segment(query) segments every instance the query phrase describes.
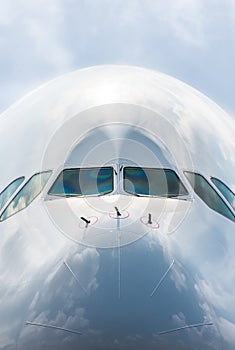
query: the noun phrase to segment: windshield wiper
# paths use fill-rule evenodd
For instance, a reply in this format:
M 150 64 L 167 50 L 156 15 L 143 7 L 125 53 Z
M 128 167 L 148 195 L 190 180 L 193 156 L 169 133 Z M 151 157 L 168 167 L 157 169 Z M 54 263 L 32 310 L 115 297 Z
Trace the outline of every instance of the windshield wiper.
M 49 195 L 51 198 L 56 197 L 64 197 L 68 198 L 73 197 L 78 197 L 83 195 L 79 194 L 68 194 L 62 193 L 64 194 L 60 193 L 62 194 L 49 194 Z
M 184 200 L 188 200 L 188 197 L 185 197 L 189 195 L 184 194 L 169 194 L 165 196 L 166 198 L 175 199 Z

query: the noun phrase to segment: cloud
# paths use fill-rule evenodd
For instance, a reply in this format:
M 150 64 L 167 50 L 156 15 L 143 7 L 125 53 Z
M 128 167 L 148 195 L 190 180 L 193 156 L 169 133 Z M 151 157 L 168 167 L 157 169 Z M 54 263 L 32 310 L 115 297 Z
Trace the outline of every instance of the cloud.
M 219 320 L 218 324 L 219 324 L 220 331 L 223 337 L 225 345 L 229 346 L 234 347 L 235 341 L 235 324 L 229 321 L 222 317 Z
M 174 1 L 170 0 L 164 1 L 149 0 L 145 1 L 141 0 L 131 0 L 127 2 L 123 0 L 118 0 L 110 2 L 106 0 L 103 0 L 96 4 L 92 1 L 86 1 L 85 5 L 82 8 L 84 13 L 86 13 L 88 20 L 93 19 L 92 24 L 87 31 L 94 36 L 99 35 L 102 30 L 108 25 L 112 27 L 113 23 L 119 30 L 111 34 L 117 34 L 121 30 L 128 28 L 132 30 L 134 26 L 138 32 L 146 33 L 150 26 L 155 26 L 154 33 L 160 35 L 166 32 L 170 33 L 177 38 L 193 45 L 199 44 L 202 40 L 204 20 L 204 8 L 203 1 L 199 0 L 178 0 Z M 104 18 L 103 14 L 105 10 L 106 15 Z M 102 17 L 102 25 L 100 22 Z
M 28 349 L 31 345 L 31 336 L 33 335 L 36 343 L 54 341 L 60 336 L 62 341 L 66 340 L 64 332 L 58 331 L 57 338 L 54 338 L 55 330 L 49 332 L 47 340 L 43 338 L 45 333 L 45 327 L 27 326 L 21 328 L 25 321 L 54 326 L 62 327 L 66 329 L 83 330 L 90 331 L 89 327 L 90 325 L 86 313 L 86 308 L 78 305 L 83 305 L 82 298 L 86 295 L 90 295 L 99 286 L 96 277 L 99 267 L 99 255 L 95 249 L 78 247 L 76 245 L 69 254 L 65 257 L 84 288 L 83 291 L 70 271 L 66 268 L 61 259 L 53 269 L 50 263 L 44 266 L 46 268 L 41 271 L 39 280 L 31 280 L 30 284 L 21 286 L 21 291 L 18 285 L 12 286 L 11 292 L 8 291 L 9 286 L 3 286 L 3 292 L 1 296 L 3 301 L 0 306 L 0 314 L 5 315 L 1 322 L 1 339 L 8 345 L 15 342 L 20 332 L 19 341 L 23 348 Z M 14 309 L 8 307 L 14 304 Z M 69 341 L 71 335 L 67 334 Z
M 186 319 L 185 315 L 181 312 L 177 313 L 179 314 L 174 314 L 172 317 L 173 323 L 174 323 L 176 327 L 181 327 L 186 325 L 187 323 L 186 324 Z
M 53 66 L 57 69 L 63 70 L 70 67 L 72 58 L 68 50 L 64 48 L 60 35 L 63 28 L 63 14 L 60 5 L 61 1 L 57 0 L 53 0 L 48 3 L 45 0 L 32 2 L 28 1 L 18 1 L 17 3 L 14 1 L 5 2 L 1 1 L 0 6 L 1 13 L 0 18 L 0 23 L 2 27 L 2 38 L 6 38 L 5 34 L 11 37 L 11 42 L 0 41 L 1 46 L 7 47 L 12 55 L 15 49 L 16 49 L 22 53 L 22 56 L 18 56 L 16 61 L 20 61 L 22 63 L 26 53 L 30 50 L 32 60 L 31 64 L 34 64 L 34 59 L 48 65 Z M 13 54 L 13 58 L 16 59 L 16 58 Z
M 145 0 L 116 0 L 110 1 L 106 0 L 94 1 L 71 0 L 33 1 L 28 0 L 8 1 L 0 0 L 0 49 L 2 53 L 0 59 L 0 72 L 1 76 L 0 89 L 0 109 L 5 107 L 15 99 L 38 85 L 58 75 L 79 67 L 109 63 L 124 63 L 148 66 L 184 77 L 196 82 L 201 80 L 207 82 L 209 78 L 217 81 L 217 90 L 221 87 L 220 80 L 229 84 L 225 74 L 220 71 L 214 76 L 214 70 L 222 67 L 229 77 L 231 73 L 233 58 L 235 51 L 230 43 L 235 38 L 232 29 L 234 25 L 235 8 L 233 0 L 225 0 L 222 5 L 221 1 L 183 0 Z M 218 98 L 223 94 L 228 99 L 228 93 L 219 91 Z M 221 47 L 226 49 L 227 55 L 223 54 Z M 225 65 L 225 57 L 228 62 Z M 201 75 L 196 74 L 197 70 Z M 214 84 L 211 89 L 215 89 Z
M 204 22 L 205 22 L 203 1 L 199 0 L 181 0 L 173 1 L 169 0 L 162 2 L 155 2 L 151 0 L 146 3 L 150 6 L 149 7 L 154 9 L 154 13 L 158 19 L 165 29 L 168 28 L 169 32 L 177 39 L 193 46 L 200 46 L 204 44 Z
M 1 79 L 0 90 L 3 95 L 2 101 L 7 101 L 12 102 L 17 96 L 21 96 L 41 83 L 50 79 L 57 75 L 71 70 L 73 65 L 73 54 L 66 46 L 66 41 L 62 40 L 63 36 L 64 20 L 60 0 L 53 0 L 47 3 L 45 0 L 39 1 L 16 1 L 11 0 L 7 2 L 0 0 L 0 49 L 2 53 L 0 59 L 0 69 Z M 0 101 L 0 105 L 5 103 Z

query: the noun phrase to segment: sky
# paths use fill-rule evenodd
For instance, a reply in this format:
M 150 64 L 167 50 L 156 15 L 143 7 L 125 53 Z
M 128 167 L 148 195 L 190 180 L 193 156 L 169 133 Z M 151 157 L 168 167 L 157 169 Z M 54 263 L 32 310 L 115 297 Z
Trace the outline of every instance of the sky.
M 122 64 L 135 65 L 157 70 L 175 77 L 198 89 L 216 102 L 229 113 L 235 117 L 234 79 L 235 75 L 235 0 L 49 0 L 0 0 L 0 112 L 2 112 L 15 101 L 38 86 L 62 74 L 84 67 L 103 64 Z

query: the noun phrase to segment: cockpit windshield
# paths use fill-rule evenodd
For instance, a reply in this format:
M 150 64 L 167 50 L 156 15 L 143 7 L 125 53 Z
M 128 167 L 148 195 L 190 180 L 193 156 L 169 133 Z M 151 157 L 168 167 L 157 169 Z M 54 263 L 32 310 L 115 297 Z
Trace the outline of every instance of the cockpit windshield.
M 168 197 L 172 197 L 183 196 L 188 195 L 188 192 L 176 173 L 173 170 L 167 169 L 149 168 L 133 167 L 125 167 L 123 171 L 124 181 L 124 190 L 129 193 L 137 195 L 151 196 Z
M 39 173 L 33 175 L 13 198 L 3 212 L 0 218 L 0 221 L 4 221 L 4 220 L 20 211 L 29 206 L 32 202 L 41 192 L 49 179 L 51 175 L 51 171 L 47 171 Z
M 229 219 L 235 222 L 235 216 L 227 205 L 206 179 L 205 177 L 200 174 L 189 171 L 184 171 L 184 173 L 190 184 L 196 193 L 208 207 Z
M 22 183 L 23 182 L 25 178 L 23 176 L 21 177 L 20 177 L 11 182 L 0 194 L 0 210 L 2 209 L 7 202 L 17 189 Z
M 78 168 L 64 169 L 59 175 L 54 183 L 50 189 L 48 193 L 49 195 L 64 196 L 77 196 L 98 195 L 102 195 L 107 194 L 113 191 L 113 167 L 102 167 L 100 168 L 96 167 L 94 168 Z
M 232 207 L 235 212 L 235 195 L 229 187 L 224 183 L 220 180 L 214 177 L 211 177 L 211 180 L 218 189 L 230 204 Z

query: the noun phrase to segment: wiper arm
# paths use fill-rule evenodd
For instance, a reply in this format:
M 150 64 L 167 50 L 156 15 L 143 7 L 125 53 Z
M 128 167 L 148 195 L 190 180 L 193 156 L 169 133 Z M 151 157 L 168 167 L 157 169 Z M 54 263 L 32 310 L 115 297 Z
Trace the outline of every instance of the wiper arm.
M 137 193 L 130 193 L 130 194 L 135 196 L 138 197 L 144 196 L 145 195 L 141 195 Z
M 188 197 L 185 197 L 188 195 L 184 194 L 172 194 L 164 196 L 167 198 L 173 199 L 184 200 L 188 200 Z
M 188 200 L 188 197 L 185 197 L 189 195 L 187 194 L 163 194 L 159 195 L 161 194 L 156 195 L 152 194 L 140 194 L 133 192 L 127 192 L 127 193 L 138 197 L 142 197 L 159 198 L 170 198 L 175 199 Z
M 49 196 L 51 196 L 51 198 L 56 197 L 67 197 L 65 198 L 76 197 L 81 196 L 83 195 L 77 194 L 67 194 L 63 193 L 59 194 L 50 194 L 49 192 Z

